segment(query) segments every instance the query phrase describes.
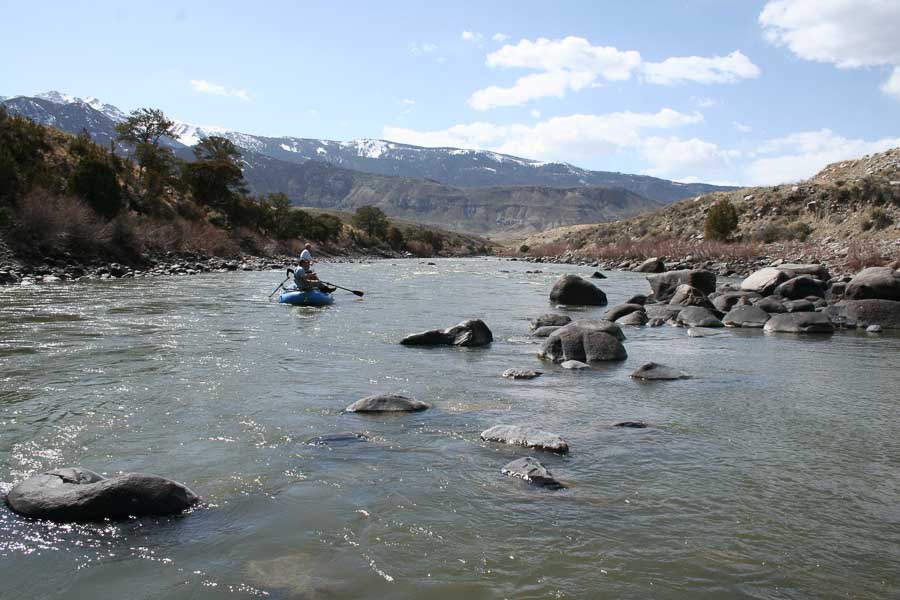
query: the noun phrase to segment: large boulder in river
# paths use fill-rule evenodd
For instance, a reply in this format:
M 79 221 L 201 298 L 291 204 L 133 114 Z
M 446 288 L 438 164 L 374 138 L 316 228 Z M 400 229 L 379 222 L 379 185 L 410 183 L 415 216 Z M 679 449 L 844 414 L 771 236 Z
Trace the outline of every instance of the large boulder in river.
M 6 498 L 6 503 L 13 511 L 28 517 L 61 522 L 77 522 L 127 518 L 131 516 L 166 515 L 181 513 L 198 501 L 198 496 L 182 484 L 158 476 L 135 473 L 130 473 L 106 478 L 92 471 L 78 467 L 67 467 L 34 475 L 13 487 Z
M 497 425 L 482 432 L 480 436 L 482 440 L 521 446 L 558 453 L 566 453 L 570 450 L 568 444 L 558 435 L 530 427 L 507 425 Z
M 546 338 L 554 331 L 560 328 L 562 326 L 543 326 L 539 327 L 532 332 L 532 337 Z
M 675 322 L 678 315 L 684 307 L 679 305 L 657 304 L 645 305 L 645 311 L 649 320 L 659 319 L 664 322 Z
M 878 299 L 900 301 L 900 273 L 889 267 L 872 267 L 863 270 L 851 279 L 845 289 L 845 298 L 849 300 Z
M 673 296 L 669 301 L 670 305 L 691 306 L 698 306 L 710 309 L 715 309 L 705 293 L 694 287 L 686 284 L 682 284 L 677 287 Z
M 880 325 L 882 329 L 900 329 L 900 301 L 872 299 L 864 300 L 850 300 L 843 302 L 845 313 L 848 323 L 852 323 L 859 327 L 867 327 L 871 325 Z
M 562 326 L 566 325 L 572 321 L 571 316 L 553 313 L 546 313 L 536 318 L 531 321 L 531 329 L 536 330 L 543 327 L 550 326 Z
M 735 307 L 724 316 L 723 323 L 726 327 L 749 328 L 762 328 L 769 319 L 771 315 L 757 306 L 745 305 Z
M 798 300 L 803 299 L 809 296 L 823 297 L 825 290 L 825 284 L 820 280 L 814 278 L 808 275 L 802 275 L 788 280 L 780 284 L 775 289 L 773 293 L 790 300 Z
M 444 345 L 467 346 L 481 346 L 489 344 L 493 341 L 492 332 L 481 319 L 471 319 L 462 322 L 455 326 L 440 330 L 431 330 L 410 335 L 401 340 L 401 345 L 427 346 Z
M 644 380 L 674 380 L 688 378 L 687 374 L 675 368 L 653 362 L 650 362 L 643 365 L 630 374 L 632 378 Z
M 796 312 L 792 313 L 773 314 L 764 326 L 764 330 L 768 332 L 801 333 L 831 333 L 834 329 L 830 318 L 825 314 L 818 312 Z
M 653 257 L 646 260 L 634 269 L 635 272 L 648 273 L 661 273 L 666 271 L 665 263 L 657 257 Z
M 642 310 L 629 313 L 626 315 L 617 319 L 616 323 L 620 325 L 637 326 L 643 326 L 648 323 L 649 319 L 645 311 Z
M 592 305 L 601 306 L 607 304 L 607 299 L 605 293 L 591 283 L 576 275 L 570 274 L 562 276 L 555 284 L 550 293 L 550 301 L 557 304 L 574 305 Z
M 737 305 L 748 304 L 753 300 L 761 298 L 759 294 L 752 292 L 733 291 L 723 293 L 711 299 L 711 301 L 715 309 L 723 313 L 727 313 Z
M 785 272 L 773 267 L 768 267 L 756 271 L 742 281 L 741 286 L 742 291 L 754 292 L 763 296 L 767 296 L 772 294 L 777 286 L 789 278 Z
M 682 309 L 676 318 L 676 324 L 686 327 L 722 327 L 723 323 L 709 310 L 703 307 L 689 306 Z
M 501 473 L 507 476 L 520 479 L 536 485 L 553 489 L 558 489 L 566 487 L 554 478 L 554 477 L 539 461 L 531 457 L 523 457 L 510 462 L 501 468 Z
M 401 395 L 397 394 L 380 394 L 366 397 L 356 401 L 345 409 L 346 412 L 365 413 L 406 412 L 416 412 L 428 409 L 430 405 L 424 402 Z
M 784 313 L 788 311 L 784 304 L 784 299 L 779 296 L 768 296 L 751 302 L 755 306 L 769 313 Z
M 805 275 L 824 281 L 828 281 L 831 277 L 830 273 L 824 265 L 820 264 L 804 264 L 784 263 L 776 267 L 785 273 L 789 279 Z
M 625 338 L 618 325 L 605 321 L 576 321 L 553 332 L 544 343 L 539 356 L 557 363 L 573 360 L 587 363 L 592 362 L 622 360 L 627 359 L 627 354 L 620 340 Z
M 679 285 L 686 284 L 701 290 L 705 294 L 712 294 L 716 288 L 716 274 L 711 271 L 690 269 L 685 269 L 650 275 L 647 279 L 653 292 L 654 299 L 659 302 L 668 302 L 675 293 Z

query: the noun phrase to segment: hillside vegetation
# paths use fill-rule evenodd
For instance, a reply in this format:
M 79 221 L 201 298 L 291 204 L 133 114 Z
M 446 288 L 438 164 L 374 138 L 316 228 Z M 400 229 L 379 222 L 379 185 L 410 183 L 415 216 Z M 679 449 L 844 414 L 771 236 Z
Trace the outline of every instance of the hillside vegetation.
M 814 177 L 797 184 L 748 188 L 727 192 L 718 192 L 679 202 L 667 207 L 619 222 L 555 229 L 530 237 L 526 242 L 532 253 L 557 253 L 569 251 L 585 256 L 633 258 L 666 256 L 670 253 L 690 253 L 693 247 L 708 252 L 712 246 L 706 227 L 709 212 L 715 204 L 731 204 L 737 216 L 736 227 L 725 236 L 724 243 L 715 244 L 723 258 L 749 251 L 765 254 L 774 245 L 804 252 L 808 259 L 839 261 L 843 257 L 864 251 L 872 255 L 873 263 L 900 255 L 900 148 L 886 152 L 829 165 Z
M 296 253 L 303 239 L 317 241 L 324 252 L 410 252 L 425 256 L 439 252 L 471 253 L 488 251 L 483 240 L 419 228 L 397 227 L 380 213 L 384 226 L 367 232 L 330 214 L 312 213 L 294 208 L 285 194 L 275 191 L 259 196 L 247 192 L 240 164 L 240 153 L 228 139 L 210 137 L 194 148 L 195 160 L 187 164 L 159 142 L 172 125 L 161 112 L 144 109 L 136 112 L 118 128 L 118 139 L 132 146 L 134 160 L 125 159 L 91 141 L 88 135 L 74 136 L 21 117 L 11 116 L 0 109 L 0 262 L 18 261 L 23 263 L 113 261 L 136 263 L 155 255 L 174 252 L 208 256 L 232 257 L 242 255 L 270 256 Z

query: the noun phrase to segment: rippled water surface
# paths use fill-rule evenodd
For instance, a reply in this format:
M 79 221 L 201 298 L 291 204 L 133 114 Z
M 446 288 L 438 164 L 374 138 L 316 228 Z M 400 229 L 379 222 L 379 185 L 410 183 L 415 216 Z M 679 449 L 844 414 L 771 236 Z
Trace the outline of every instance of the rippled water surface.
M 0 477 L 4 490 L 34 472 L 75 463 L 109 475 L 122 471 L 150 472 L 183 481 L 206 502 L 188 516 L 62 527 L 25 520 L 0 507 L 0 598 L 485 598 L 900 598 L 900 335 L 853 332 L 810 338 L 733 329 L 694 339 L 678 328 L 626 329 L 629 360 L 579 373 L 540 363 L 526 320 L 550 309 L 546 296 L 556 276 L 575 267 L 539 266 L 544 273 L 525 274 L 536 266 L 491 259 L 387 262 L 319 266 L 323 278 L 367 292 L 364 299 L 339 291 L 335 305 L 324 309 L 293 308 L 265 301 L 282 276 L 280 272 L 233 274 L 0 289 Z M 572 447 L 570 456 L 534 454 L 569 488 L 560 492 L 535 489 L 499 474 L 505 462 L 533 452 L 480 442 L 479 433 L 491 425 L 531 423 L 562 435 Z M 485 349 L 405 348 L 396 343 L 405 333 L 451 325 L 471 316 L 485 319 L 496 339 Z M 342 409 L 361 396 L 392 390 L 431 402 L 435 408 L 420 414 L 384 417 L 342 414 Z M 628 378 L 632 369 L 653 359 L 694 374 L 690 380 L 643 384 Z M 613 305 L 649 288 L 641 275 L 614 273 L 601 283 Z M 315 436 L 346 431 L 366 433 L 371 441 L 322 448 L 304 443 Z M 544 377 L 516 383 L 499 377 L 509 367 L 539 368 Z M 610 428 L 611 422 L 642 418 L 655 426 L 641 431 Z M 601 309 L 570 313 L 596 318 Z

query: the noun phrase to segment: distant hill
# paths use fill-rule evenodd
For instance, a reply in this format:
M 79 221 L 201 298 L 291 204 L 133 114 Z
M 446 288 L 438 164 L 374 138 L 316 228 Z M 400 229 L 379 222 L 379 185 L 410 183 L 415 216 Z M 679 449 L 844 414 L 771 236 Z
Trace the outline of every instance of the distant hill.
M 885 256 L 900 255 L 900 147 L 885 152 L 831 164 L 810 179 L 796 184 L 748 188 L 727 192 L 719 192 L 680 202 L 633 218 L 611 223 L 558 228 L 530 237 L 527 243 L 533 246 L 561 244 L 574 249 L 588 248 L 594 245 L 624 244 L 667 239 L 699 242 L 703 237 L 706 214 L 714 203 L 726 199 L 736 207 L 739 216 L 738 229 L 732 237 L 745 241 L 764 243 L 812 241 L 821 255 L 842 255 L 851 245 L 867 244 Z
M 339 142 L 293 138 L 272 138 L 199 128 L 182 123 L 178 125 L 178 139 L 165 140 L 180 158 L 193 159 L 189 144 L 213 134 L 228 137 L 243 151 L 245 178 L 254 193 L 285 192 L 297 205 L 348 210 L 364 204 L 379 205 L 388 215 L 434 224 L 459 231 L 484 234 L 523 235 L 562 225 L 614 220 L 654 209 L 675 196 L 695 194 L 700 189 L 718 189 L 698 184 L 684 185 L 648 177 L 592 172 L 561 164 L 549 164 L 488 152 L 442 148 L 432 149 L 375 140 Z M 11 97 L 0 102 L 10 112 L 76 134 L 86 130 L 97 143 L 126 154 L 129 149 L 115 141 L 115 125 L 125 117 L 123 112 L 94 98 L 83 100 L 55 92 L 33 97 Z M 664 199 L 659 201 L 631 189 L 648 189 Z M 443 172 L 453 186 L 434 176 Z M 595 185 L 599 182 L 620 181 L 621 185 Z

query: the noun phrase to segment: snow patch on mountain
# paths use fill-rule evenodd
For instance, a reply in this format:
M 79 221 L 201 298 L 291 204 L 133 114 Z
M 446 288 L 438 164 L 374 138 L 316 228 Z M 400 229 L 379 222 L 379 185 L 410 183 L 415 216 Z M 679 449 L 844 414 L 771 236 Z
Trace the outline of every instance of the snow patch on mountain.
M 376 159 L 386 154 L 386 152 L 395 148 L 394 144 L 382 140 L 370 139 L 360 139 L 347 142 L 341 142 L 341 147 L 354 148 L 358 156 L 363 157 Z

